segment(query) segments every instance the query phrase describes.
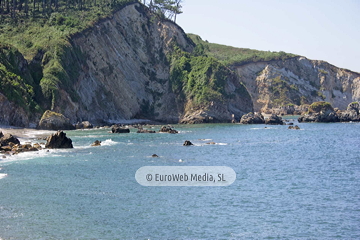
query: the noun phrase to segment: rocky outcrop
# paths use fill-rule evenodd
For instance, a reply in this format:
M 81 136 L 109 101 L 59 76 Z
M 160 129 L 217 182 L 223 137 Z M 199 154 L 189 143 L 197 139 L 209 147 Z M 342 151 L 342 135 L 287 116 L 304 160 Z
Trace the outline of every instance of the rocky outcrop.
M 178 133 L 178 131 L 169 126 L 162 126 L 159 132 L 168 133 L 174 134 Z
M 66 133 L 65 133 L 62 131 L 57 131 L 57 132 L 51 135 L 47 138 L 47 143 L 45 144 L 45 148 L 55 149 L 56 148 L 73 148 L 72 141 L 70 138 L 66 137 Z
M 242 124 L 263 124 L 265 123 L 264 116 L 260 113 L 249 113 L 242 116 L 240 122 Z
M 71 124 L 69 119 L 67 118 L 62 114 L 47 110 L 45 112 L 40 120 L 37 128 L 39 129 L 48 130 L 72 130 L 76 128 Z
M 279 114 L 281 113 L 288 114 L 292 112 L 292 107 L 286 108 L 295 104 L 295 111 L 300 105 L 309 104 L 319 101 L 325 101 L 329 102 L 336 108 L 345 110 L 349 103 L 360 100 L 360 74 L 344 69 L 338 68 L 324 61 L 310 60 L 304 57 L 295 57 L 284 60 L 278 60 L 263 62 L 250 63 L 242 65 L 233 64 L 232 68 L 239 74 L 241 81 L 245 83 L 247 89 L 252 97 L 254 106 L 254 111 Z
M 2 132 L 0 132 L 0 146 L 7 146 L 13 144 L 20 144 L 20 142 L 17 138 L 12 135 L 8 133 L 7 132 L 4 136 Z
M 274 114 L 273 114 L 266 119 L 265 120 L 265 124 L 274 125 L 283 125 L 284 123 L 281 117 L 278 116 Z
M 356 121 L 360 121 L 360 115 L 359 102 L 353 102 L 348 105 L 347 110 L 346 110 L 342 112 L 341 111 L 337 112 L 339 120 L 339 121 L 344 122 Z
M 334 110 L 330 103 L 325 102 L 321 101 L 322 102 L 316 102 L 310 105 L 308 113 L 305 114 L 299 117 L 298 120 L 300 122 L 338 122 L 339 120 L 337 113 Z

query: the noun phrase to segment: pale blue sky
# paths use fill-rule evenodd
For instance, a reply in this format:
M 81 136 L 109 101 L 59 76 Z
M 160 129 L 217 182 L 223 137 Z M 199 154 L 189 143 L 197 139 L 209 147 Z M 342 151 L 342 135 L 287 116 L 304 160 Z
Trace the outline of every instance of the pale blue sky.
M 210 42 L 239 47 L 270 51 L 283 51 L 298 54 L 314 60 L 324 60 L 336 66 L 354 71 L 360 72 L 360 0 L 243 0 L 183 0 L 183 14 L 178 15 L 177 22 L 187 33 L 194 33 L 199 35 Z

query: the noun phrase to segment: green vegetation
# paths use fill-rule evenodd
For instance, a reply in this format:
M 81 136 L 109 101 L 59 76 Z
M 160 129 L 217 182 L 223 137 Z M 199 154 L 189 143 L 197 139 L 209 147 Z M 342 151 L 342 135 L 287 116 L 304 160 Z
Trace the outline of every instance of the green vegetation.
M 309 113 L 318 113 L 322 111 L 325 112 L 329 110 L 332 111 L 334 110 L 331 104 L 327 102 L 321 101 L 320 102 L 316 102 L 312 103 L 309 107 Z
M 128 0 L 76 1 L 55 0 L 51 1 L 28 0 L 22 1 L 16 0 L 12 1 L 6 0 L 0 2 L 0 42 L 4 44 L 0 46 L 1 51 L 0 62 L 0 90 L 11 100 L 23 107 L 28 111 L 41 111 L 40 105 L 36 104 L 41 102 L 41 108 L 53 108 L 59 94 L 60 87 L 70 94 L 73 101 L 78 101 L 78 96 L 73 89 L 73 80 L 77 78 L 80 68 L 79 62 L 85 58 L 79 49 L 74 49 L 69 40 L 70 36 L 91 27 L 98 21 L 109 16 L 114 12 L 127 5 L 139 1 Z M 20 59 L 23 55 L 29 63 L 30 74 L 25 74 L 19 70 L 15 59 Z
M 225 87 L 226 79 L 234 73 L 215 58 L 204 56 L 198 56 L 181 51 L 178 47 L 171 56 L 171 68 L 170 79 L 173 92 L 177 94 L 181 100 L 190 100 L 196 106 L 218 101 L 222 102 L 226 96 Z
M 269 88 L 271 95 L 272 93 L 271 99 L 273 99 L 273 104 L 276 106 L 284 106 L 292 104 L 300 105 L 301 101 L 301 99 L 299 95 L 299 90 L 297 86 L 295 85 L 291 85 L 286 81 L 281 78 L 281 76 L 279 76 L 275 78 L 270 80 L 271 84 Z
M 197 35 L 191 34 L 187 34 L 197 45 L 196 51 L 200 51 L 202 53 L 206 54 L 211 57 L 213 57 L 219 60 L 226 65 L 234 65 L 232 64 L 240 65 L 245 64 L 251 62 L 269 61 L 276 60 L 283 60 L 294 57 L 298 55 L 282 52 L 282 51 L 278 52 L 262 51 L 244 48 L 238 48 L 217 44 L 211 43 L 204 41 Z

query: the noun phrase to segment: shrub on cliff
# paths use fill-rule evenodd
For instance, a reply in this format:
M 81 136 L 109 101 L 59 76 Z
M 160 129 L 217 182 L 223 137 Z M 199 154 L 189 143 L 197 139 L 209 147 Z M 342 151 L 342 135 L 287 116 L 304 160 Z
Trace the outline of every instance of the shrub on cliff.
M 331 104 L 327 102 L 321 101 L 320 102 L 316 102 L 312 103 L 309 107 L 309 113 L 318 113 L 322 111 L 324 112 L 329 111 L 334 111 L 334 110 Z

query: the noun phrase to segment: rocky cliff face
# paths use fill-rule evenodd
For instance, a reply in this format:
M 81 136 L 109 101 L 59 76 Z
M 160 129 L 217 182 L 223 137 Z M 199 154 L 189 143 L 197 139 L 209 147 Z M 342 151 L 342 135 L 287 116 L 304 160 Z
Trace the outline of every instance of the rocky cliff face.
M 60 90 L 60 98 L 55 105 L 54 110 L 62 113 L 73 121 L 88 120 L 92 122 L 111 121 L 119 121 L 123 119 L 144 118 L 166 122 L 179 122 L 183 118 L 193 118 L 192 115 L 197 116 L 196 109 L 186 109 L 187 102 L 177 102 L 177 97 L 172 91 L 169 79 L 170 70 L 169 55 L 176 44 L 184 52 L 192 52 L 195 46 L 193 42 L 188 38 L 181 28 L 172 22 L 156 19 L 142 4 L 132 4 L 115 13 L 111 18 L 99 22 L 95 27 L 73 37 L 71 43 L 73 49 L 78 49 L 81 54 L 69 53 L 68 70 L 76 60 L 81 74 L 74 81 L 73 85 L 78 97 L 78 102 L 73 101 L 66 90 Z M 219 107 L 211 106 L 207 109 L 203 109 L 206 117 L 215 118 L 222 122 L 231 120 L 232 114 L 240 115 L 252 109 L 252 103 L 248 94 L 241 96 L 235 93 L 235 85 L 239 85 L 239 79 L 231 75 L 228 79 L 226 90 L 230 94 L 235 94 L 234 100 L 245 100 L 240 102 L 231 101 Z
M 349 103 L 360 100 L 360 74 L 343 69 L 338 68 L 326 62 L 322 61 L 309 60 L 304 57 L 295 57 L 288 60 L 251 63 L 240 66 L 235 65 L 231 67 L 237 72 L 241 79 L 245 84 L 252 97 L 255 111 L 271 112 L 275 108 L 293 104 L 297 105 L 310 104 L 317 101 L 325 101 L 330 102 L 334 107 L 345 110 Z

